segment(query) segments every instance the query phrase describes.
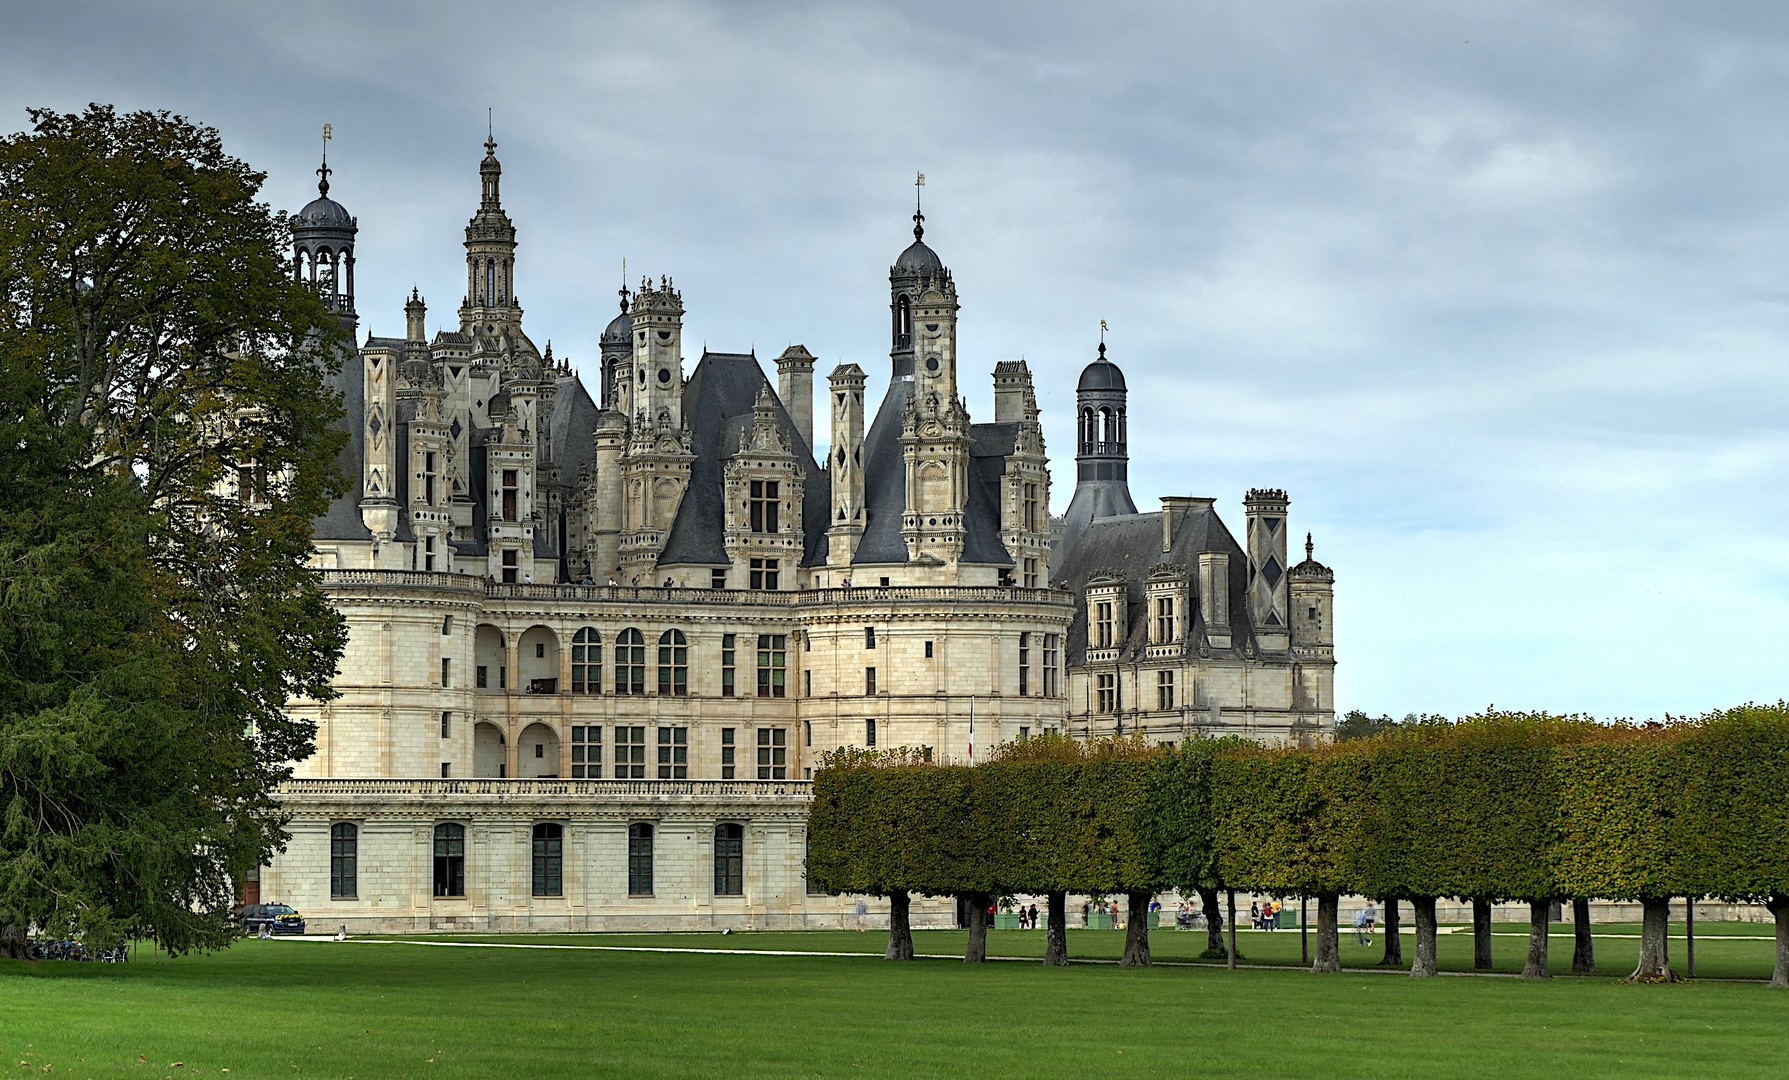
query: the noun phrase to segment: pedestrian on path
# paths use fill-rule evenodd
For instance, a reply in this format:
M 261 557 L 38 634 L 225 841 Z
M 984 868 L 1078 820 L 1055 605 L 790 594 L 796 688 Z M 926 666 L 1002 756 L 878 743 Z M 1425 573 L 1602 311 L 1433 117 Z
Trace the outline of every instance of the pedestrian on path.
M 1356 915 L 1355 924 L 1357 944 L 1364 947 L 1372 943 L 1377 917 L 1377 910 L 1373 901 L 1369 899 L 1366 906 Z

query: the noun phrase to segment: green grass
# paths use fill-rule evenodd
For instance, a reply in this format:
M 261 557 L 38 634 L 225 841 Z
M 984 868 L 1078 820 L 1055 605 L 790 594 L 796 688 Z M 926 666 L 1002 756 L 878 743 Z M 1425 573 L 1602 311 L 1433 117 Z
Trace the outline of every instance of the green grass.
M 870 957 L 715 955 L 246 941 L 223 954 L 117 965 L 0 962 L 0 1071 L 90 1077 L 270 1077 L 713 1076 L 717 1077 L 1384 1076 L 1776 1076 L 1789 1043 L 1789 996 L 1750 982 L 1707 980 L 1674 986 L 1634 987 L 1603 977 L 1530 982 L 1493 978 L 1414 980 L 1402 976 L 1184 967 L 1127 970 L 1091 963 L 1052 971 L 1032 963 L 886 962 Z M 880 952 L 882 934 L 828 933 L 526 937 L 526 943 Z M 1770 942 L 1726 941 L 1703 947 L 1736 970 L 1768 972 Z M 1298 933 L 1242 934 L 1249 959 L 1297 958 Z M 1071 953 L 1116 956 L 1122 933 L 1071 930 Z M 1152 937 L 1158 958 L 1185 957 L 1203 946 L 1204 934 L 1161 932 Z M 1024 956 L 1041 947 L 1042 934 L 1010 931 L 991 934 L 991 953 Z M 960 932 L 916 934 L 920 952 L 950 953 L 961 946 Z M 1470 959 L 1470 936 L 1444 937 L 1443 960 Z M 1604 939 L 1605 971 L 1619 973 L 1618 939 Z M 1522 939 L 1499 937 L 1497 946 L 1509 963 L 1518 959 Z M 1367 950 L 1344 945 L 1344 956 L 1364 962 Z M 1555 948 L 1569 961 L 1569 933 Z

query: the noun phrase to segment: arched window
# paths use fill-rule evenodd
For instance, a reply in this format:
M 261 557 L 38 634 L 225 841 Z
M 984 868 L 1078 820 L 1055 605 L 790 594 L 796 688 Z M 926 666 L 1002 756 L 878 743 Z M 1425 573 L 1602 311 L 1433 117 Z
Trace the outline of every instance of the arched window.
M 659 639 L 658 658 L 658 693 L 662 696 L 687 696 L 688 677 L 686 637 L 680 630 L 672 629 L 664 632 Z
M 1090 408 L 1082 410 L 1080 440 L 1083 452 L 1091 452 L 1095 431 L 1094 411 Z
M 554 823 L 541 823 L 533 826 L 533 860 L 532 895 L 536 897 L 557 897 L 563 895 L 563 830 L 561 825 Z
M 647 823 L 634 823 L 628 827 L 628 892 L 630 896 L 649 896 L 653 894 L 653 844 L 654 830 L 652 825 Z
M 1101 408 L 1098 413 L 1098 431 L 1096 441 L 1104 447 L 1114 441 L 1114 435 L 1113 414 L 1109 408 Z
M 358 830 L 356 825 L 349 823 L 335 823 L 330 828 L 330 894 L 332 899 L 355 899 L 357 895 L 357 846 Z
M 599 632 L 594 627 L 583 627 L 574 635 L 572 647 L 571 692 L 575 694 L 600 694 L 602 674 L 602 646 Z
M 897 300 L 895 334 L 895 348 L 904 349 L 911 347 L 912 341 L 912 321 L 911 302 L 908 296 L 903 295 Z
M 434 886 L 433 895 L 437 897 L 465 897 L 465 829 L 463 825 L 452 823 L 443 823 L 434 828 Z
M 487 260 L 486 268 L 485 301 L 487 305 L 495 306 L 495 288 L 496 284 L 494 260 Z
M 637 628 L 627 628 L 617 637 L 615 648 L 615 693 L 622 695 L 645 695 L 645 658 L 644 639 L 642 634 Z
M 714 833 L 714 895 L 719 896 L 743 896 L 743 827 L 735 823 L 725 823 L 716 826 Z

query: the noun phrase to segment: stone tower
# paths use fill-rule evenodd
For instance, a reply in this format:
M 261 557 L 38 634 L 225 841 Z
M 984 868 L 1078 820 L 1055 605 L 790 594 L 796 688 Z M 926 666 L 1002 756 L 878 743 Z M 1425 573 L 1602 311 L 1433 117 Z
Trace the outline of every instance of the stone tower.
M 633 355 L 632 321 L 629 312 L 629 292 L 625 285 L 619 290 L 620 312 L 605 328 L 599 340 L 601 381 L 599 393 L 600 407 L 605 410 L 618 410 L 624 415 L 631 415 L 631 409 L 618 400 L 618 394 L 629 390 Z M 626 399 L 631 403 L 631 392 Z
M 1246 541 L 1249 562 L 1248 579 L 1248 607 L 1260 646 L 1264 651 L 1285 652 L 1289 647 L 1287 560 L 1287 514 L 1289 502 L 1285 491 L 1277 489 L 1251 489 L 1245 499 Z
M 1077 480 L 1075 492 L 1064 518 L 1064 535 L 1055 552 L 1059 555 L 1070 550 L 1091 521 L 1096 518 L 1138 513 L 1128 488 L 1127 409 L 1127 388 L 1122 370 L 1107 357 L 1104 341 L 1100 342 L 1097 359 L 1083 370 L 1077 386 Z
M 295 258 L 294 271 L 298 280 L 311 283 L 329 308 L 339 315 L 352 336 L 357 326 L 354 298 L 354 249 L 358 221 L 339 204 L 328 197 L 330 169 L 325 158 L 319 169 L 319 197 L 305 206 L 291 222 Z
M 927 565 L 934 560 L 953 567 L 962 557 L 966 532 L 964 513 L 969 489 L 969 416 L 957 394 L 957 293 L 948 269 L 923 240 L 923 214 L 915 211 L 914 243 L 904 251 L 891 271 L 891 309 L 894 320 L 894 378 L 905 376 L 913 385 L 902 418 L 900 442 L 904 453 L 906 495 L 901 531 L 909 562 Z
M 831 419 L 829 468 L 832 500 L 828 538 L 828 566 L 848 570 L 864 530 L 864 503 L 865 373 L 857 364 L 841 364 L 829 375 Z
M 810 453 L 813 448 L 813 377 L 815 357 L 803 345 L 791 345 L 777 359 L 778 377 L 778 395 L 796 429 Z
M 514 288 L 516 231 L 500 202 L 501 165 L 495 155 L 495 139 L 486 139 L 486 155 L 480 165 L 481 199 L 479 208 L 466 227 L 467 293 L 460 310 L 461 331 L 495 352 L 502 342 L 518 338 L 522 313 Z

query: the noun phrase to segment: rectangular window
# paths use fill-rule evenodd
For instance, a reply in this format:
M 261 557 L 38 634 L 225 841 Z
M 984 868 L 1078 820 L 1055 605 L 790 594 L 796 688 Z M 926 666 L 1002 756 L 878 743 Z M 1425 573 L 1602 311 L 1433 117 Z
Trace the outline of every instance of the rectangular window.
M 658 779 L 688 779 L 688 727 L 658 727 Z
M 440 774 L 443 779 L 451 778 L 451 763 L 446 762 L 442 762 L 440 766 Z
M 1023 559 L 1023 585 L 1027 588 L 1037 588 L 1039 584 L 1039 560 L 1033 556 Z
M 506 667 L 499 664 L 498 671 L 498 685 L 499 689 L 506 689 L 507 685 L 506 676 Z
M 804 697 L 812 697 L 812 674 L 811 670 L 804 670 Z
M 603 750 L 602 741 L 602 726 L 572 726 L 571 762 L 572 778 L 600 779 L 602 773 Z
M 451 712 L 447 711 L 443 711 L 440 715 L 440 737 L 444 739 L 450 738 L 451 732 Z
M 650 823 L 633 823 L 628 828 L 628 892 L 630 896 L 649 896 L 653 894 L 653 851 L 654 829 Z
M 1027 726 L 1021 726 L 1018 730 L 1019 734 L 1018 733 L 1019 742 L 1028 741 L 1031 729 Z
M 488 667 L 485 665 L 478 665 L 475 670 L 475 686 L 479 689 L 484 689 L 488 688 Z
M 1098 692 L 1098 709 L 1100 713 L 1110 714 L 1116 712 L 1117 706 L 1117 697 L 1116 678 L 1115 674 L 1100 674 L 1097 682 Z
M 1112 648 L 1115 640 L 1114 607 L 1112 602 L 1098 602 L 1095 606 L 1095 648 Z
M 757 771 L 759 780 L 786 780 L 786 728 L 758 728 L 757 733 Z
M 726 697 L 734 697 L 736 690 L 736 634 L 725 634 L 722 639 L 721 662 L 721 696 Z
M 812 748 L 812 721 L 803 721 L 804 727 L 804 746 Z
M 516 583 L 518 579 L 518 560 L 516 551 L 510 550 L 501 552 L 501 578 L 503 583 Z
M 786 696 L 785 680 L 786 672 L 786 635 L 767 635 L 758 636 L 757 669 L 757 697 L 782 698 Z
M 1157 671 L 1158 711 L 1168 711 L 1175 708 L 1175 674 L 1172 670 Z
M 555 823 L 544 823 L 533 826 L 533 854 L 532 895 L 536 897 L 558 897 L 563 895 L 563 827 Z
M 727 581 L 727 571 L 724 569 L 713 569 L 711 572 L 711 589 L 725 589 Z
M 865 667 L 865 696 L 876 696 L 877 690 L 876 667 Z
M 714 834 L 714 895 L 719 896 L 743 896 L 743 825 L 729 823 L 716 826 Z
M 754 532 L 779 533 L 779 481 L 751 481 L 750 486 L 750 496 L 748 500 L 750 529 Z
M 441 686 L 446 688 L 451 686 L 451 659 L 444 657 L 441 661 Z
M 425 504 L 431 506 L 435 505 L 435 476 L 431 474 L 425 476 L 424 481 L 424 500 Z
M 1030 645 L 1031 633 L 1022 631 L 1019 635 L 1018 656 L 1018 696 L 1028 696 L 1030 692 Z
M 518 493 L 517 488 L 518 470 L 502 470 L 502 515 L 500 520 L 511 522 L 518 522 Z
M 721 759 L 722 779 L 735 779 L 736 763 L 736 741 L 734 728 L 722 728 L 721 733 Z
M 924 656 L 929 659 L 934 657 L 934 643 L 929 640 L 924 642 Z
M 872 748 L 877 745 L 877 721 L 873 718 L 866 719 L 865 740 L 865 745 Z
M 1023 528 L 1029 532 L 1039 532 L 1038 519 L 1039 500 L 1038 496 L 1039 486 L 1033 482 L 1023 485 Z
M 872 650 L 876 648 L 876 637 L 875 628 L 873 627 L 865 627 L 865 643 L 864 648 L 867 650 Z
M 751 558 L 750 563 L 750 589 L 762 591 L 777 591 L 779 587 L 779 572 L 780 560 L 775 558 Z
M 1043 646 L 1043 695 L 1047 697 L 1055 697 L 1058 693 L 1059 634 L 1045 634 Z
M 349 823 L 340 823 L 331 825 L 330 869 L 330 894 L 332 899 L 357 899 L 357 852 L 358 830 L 356 825 Z
M 642 726 L 623 726 L 617 725 L 614 729 L 614 779 L 644 779 L 646 774 L 646 728 Z
M 433 895 L 437 897 L 464 897 L 465 826 L 455 823 L 445 823 L 435 826 L 433 844 L 434 866 Z
M 1155 599 L 1154 644 L 1165 644 L 1174 641 L 1175 601 L 1174 597 L 1159 597 Z
M 427 537 L 425 540 L 425 549 L 424 570 L 430 572 L 435 570 L 435 537 Z

